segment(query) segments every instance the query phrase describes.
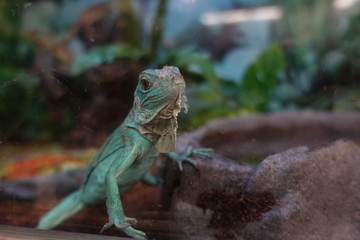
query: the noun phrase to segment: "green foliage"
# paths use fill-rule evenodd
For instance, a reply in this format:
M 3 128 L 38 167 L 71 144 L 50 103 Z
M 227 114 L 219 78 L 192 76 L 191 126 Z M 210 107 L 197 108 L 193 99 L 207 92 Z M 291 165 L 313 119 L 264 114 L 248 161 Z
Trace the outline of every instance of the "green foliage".
M 0 141 L 7 140 L 40 140 L 48 138 L 57 138 L 60 132 L 64 132 L 70 124 L 66 121 L 59 123 L 55 123 L 51 121 L 50 113 L 44 100 L 44 97 L 40 90 L 40 85 L 39 78 L 30 71 L 31 65 L 33 63 L 35 54 L 35 48 L 27 38 L 21 33 L 21 21 L 24 1 L 15 0 L 13 1 L 2 1 L 0 4 L 1 9 L 0 14 L 0 111 Z
M 279 86 L 281 79 L 281 74 L 285 67 L 285 58 L 282 49 L 276 44 L 271 44 L 248 68 L 242 80 L 238 83 L 228 81 L 219 78 L 213 75 L 214 80 L 208 81 L 203 81 L 199 83 L 187 85 L 190 105 L 188 116 L 181 116 L 182 124 L 180 125 L 183 129 L 187 129 L 197 127 L 212 119 L 220 117 L 227 117 L 236 115 L 240 113 L 259 112 L 271 111 L 273 102 L 276 97 L 276 93 L 280 91 Z M 214 71 L 213 66 L 205 64 L 204 67 L 209 73 L 200 72 L 202 76 L 206 76 Z M 189 59 L 184 58 L 186 63 L 197 63 L 197 61 L 192 62 L 190 56 Z M 181 62 L 177 63 L 181 66 Z
M 26 69 L 33 55 L 33 47 L 24 39 L 19 34 L 21 10 L 17 7 L 23 1 L 5 1 L 0 3 L 1 7 L 0 17 L 1 21 L 0 25 L 3 26 L 0 30 L 0 117 L 0 141 L 6 138 L 10 138 L 17 134 L 26 135 L 28 129 L 25 125 L 30 122 L 29 117 L 33 120 L 31 117 L 30 107 L 34 100 L 35 89 L 37 84 L 37 79 L 33 76 L 27 73 Z
M 239 97 L 239 101 L 243 109 L 252 112 L 260 112 L 269 111 L 269 104 L 272 97 L 273 92 L 279 83 L 279 76 L 280 72 L 284 69 L 285 65 L 285 59 L 282 51 L 278 45 L 272 44 L 260 55 L 254 63 L 249 66 L 240 85 Z
M 211 61 L 208 56 L 198 51 L 193 47 L 184 47 L 177 49 L 171 49 L 166 52 L 157 65 L 171 65 L 178 66 L 184 73 L 197 82 L 206 81 L 210 86 L 213 91 L 219 91 L 219 80 L 217 76 L 213 65 Z M 216 98 L 218 99 L 221 97 L 217 94 Z
M 114 43 L 110 43 L 103 46 L 91 49 L 87 52 L 77 56 L 75 56 L 75 60 L 71 63 L 70 72 L 73 75 L 78 75 L 83 73 L 90 68 L 99 65 L 106 63 L 111 63 L 117 60 L 127 59 L 137 63 L 142 66 L 150 66 L 157 61 L 159 46 L 161 42 L 165 15 L 168 2 L 167 0 L 160 0 L 154 18 L 151 30 L 148 36 L 148 41 L 140 41 L 141 26 L 136 20 L 135 12 L 132 6 L 131 1 L 127 0 L 115 0 L 114 2 L 120 13 L 116 21 L 117 30 L 121 32 L 122 38 L 118 41 Z M 145 46 L 144 42 L 148 43 Z
M 182 130 L 198 127 L 213 118 L 231 116 L 241 113 L 268 112 L 287 109 L 304 107 L 324 110 L 359 110 L 359 81 L 360 75 L 359 69 L 360 45 L 360 12 L 354 8 L 353 13 L 345 29 L 340 27 L 340 20 L 332 13 L 333 0 L 320 1 L 282 0 L 275 0 L 283 9 L 283 18 L 277 22 L 275 31 L 278 41 L 283 45 L 270 44 L 247 69 L 242 79 L 228 81 L 217 76 L 211 59 L 195 47 L 185 46 L 175 46 L 167 49 L 162 44 L 168 0 L 159 0 L 149 32 L 145 31 L 139 22 L 130 0 L 113 0 L 112 5 L 120 15 L 113 15 L 115 34 L 98 46 L 98 42 L 86 43 L 79 41 L 75 44 L 84 44 L 77 49 L 66 49 L 73 54 L 73 62 L 59 64 L 61 69 L 68 69 L 69 74 L 84 79 L 87 71 L 95 66 L 122 61 L 126 63 L 131 62 L 132 69 L 156 68 L 165 65 L 174 65 L 179 67 L 187 82 L 187 94 L 190 106 L 188 115 L 180 115 L 180 126 Z M 35 48 L 21 33 L 21 16 L 26 4 L 24 0 L 0 1 L 0 77 L 0 140 L 5 136 L 9 138 L 30 138 L 31 135 L 43 138 L 50 135 L 55 136 L 72 126 L 74 120 L 70 117 L 64 122 L 53 125 L 44 97 L 40 91 L 39 79 L 30 72 L 31 64 L 34 60 Z M 67 32 L 71 23 L 64 24 L 57 16 L 52 18 L 57 24 L 46 22 L 49 36 L 41 39 L 56 39 Z M 52 3 L 51 8 L 54 12 L 71 1 Z M 61 111 L 71 116 L 71 110 L 62 107 Z M 84 1 L 83 10 L 88 9 L 91 4 Z M 50 133 L 45 134 L 44 128 L 49 129 Z M 37 30 L 45 28 L 39 25 Z M 84 24 L 80 29 L 85 29 Z
M 71 75 L 78 75 L 84 72 L 90 68 L 104 63 L 111 63 L 118 59 L 125 59 L 138 60 L 146 54 L 146 50 L 140 47 L 132 47 L 123 45 L 121 43 L 117 44 L 111 44 L 99 47 L 92 49 L 87 52 L 76 57 L 71 66 L 70 71 Z
M 232 107 L 232 101 L 228 99 L 214 100 L 213 92 L 204 84 L 199 84 L 201 85 L 188 86 L 187 97 L 188 95 L 190 108 L 189 109 L 188 114 L 182 114 L 179 116 L 180 130 L 190 130 L 199 127 L 210 120 L 216 118 L 229 116 L 233 115 L 234 111 Z
M 298 0 L 276 0 L 284 10 L 284 15 L 277 27 L 278 37 L 280 41 L 286 38 L 286 61 L 287 65 L 286 69 L 287 75 L 283 82 L 287 89 L 292 92 L 292 96 L 288 96 L 287 100 L 291 100 L 296 104 L 298 108 L 308 108 L 318 110 L 348 111 L 353 110 L 358 110 L 357 101 L 354 101 L 354 92 L 358 92 L 360 88 L 358 80 L 360 76 L 358 69 L 359 65 L 357 60 L 360 56 L 358 49 L 360 48 L 359 28 L 360 24 L 360 4 L 355 4 L 351 9 L 345 10 L 334 9 L 334 0 L 314 1 L 310 2 Z
M 23 139 L 30 139 L 36 136 L 40 137 L 44 123 L 44 114 L 46 114 L 42 106 L 42 100 L 39 96 L 39 92 L 37 87 L 38 83 L 38 79 L 35 77 L 27 73 L 26 71 L 12 68 L 1 68 L 0 71 L 0 140 L 20 138 Z
M 39 79 L 35 76 L 28 73 L 26 67 L 22 68 L 16 67 L 0 67 L 0 141 L 7 140 L 36 140 L 55 139 L 59 139 L 63 133 L 68 132 L 73 123 L 68 120 L 72 118 L 67 118 L 60 122 L 54 122 L 51 117 L 49 109 L 41 92 L 39 86 Z M 69 109 L 60 109 L 65 113 L 70 113 Z
M 193 47 L 185 47 L 177 49 L 171 49 L 164 54 L 157 65 L 171 65 L 178 66 L 185 77 L 187 82 L 187 94 L 190 107 L 187 115 L 180 115 L 180 130 L 188 130 L 191 128 L 197 127 L 211 119 L 221 116 L 224 116 L 226 110 L 221 105 L 224 97 L 220 85 L 222 80 L 217 77 L 213 64 L 208 56 L 198 51 Z
M 337 111 L 351 111 L 355 110 L 359 111 L 360 109 L 360 97 L 359 99 L 360 94 L 360 90 L 358 86 L 352 88 L 340 90 L 340 94 L 339 94 L 333 98 L 329 98 L 333 100 L 331 104 L 334 110 Z
M 3 36 L 13 37 L 17 35 L 19 32 L 21 21 L 22 8 L 20 7 L 24 4 L 24 0 L 15 0 L 11 1 L 0 1 L 0 34 Z

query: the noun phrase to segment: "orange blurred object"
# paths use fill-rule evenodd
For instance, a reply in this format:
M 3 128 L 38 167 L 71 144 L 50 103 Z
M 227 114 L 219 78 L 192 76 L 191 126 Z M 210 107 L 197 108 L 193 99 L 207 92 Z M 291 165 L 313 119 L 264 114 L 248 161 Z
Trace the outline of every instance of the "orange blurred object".
M 65 170 L 74 169 L 84 166 L 88 163 L 83 160 L 75 158 L 68 154 L 63 154 L 47 153 L 34 156 L 24 159 L 13 162 L 8 163 L 3 165 L 0 170 L 0 178 L 12 179 L 28 177 L 43 175 Z

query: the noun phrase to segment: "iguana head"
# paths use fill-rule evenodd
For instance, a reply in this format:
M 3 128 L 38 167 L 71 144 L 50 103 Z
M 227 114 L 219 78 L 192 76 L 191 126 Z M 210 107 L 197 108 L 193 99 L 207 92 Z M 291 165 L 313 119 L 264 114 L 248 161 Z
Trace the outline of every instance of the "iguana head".
M 154 143 L 158 152 L 168 152 L 175 151 L 177 123 L 177 116 L 183 106 L 186 109 L 186 99 L 184 95 L 185 86 L 185 82 L 178 68 L 168 66 L 161 69 L 152 69 L 143 71 L 139 76 L 139 81 L 135 93 L 134 107 L 133 108 L 135 122 L 138 124 L 140 133 Z

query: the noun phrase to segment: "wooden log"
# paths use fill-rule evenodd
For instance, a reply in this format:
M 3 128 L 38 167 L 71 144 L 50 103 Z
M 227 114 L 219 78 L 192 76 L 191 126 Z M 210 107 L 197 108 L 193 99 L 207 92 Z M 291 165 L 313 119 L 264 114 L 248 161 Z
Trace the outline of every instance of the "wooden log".
M 132 240 L 134 239 L 127 238 L 110 236 L 98 235 L 80 233 L 68 232 L 57 231 L 51 230 L 40 230 L 31 228 L 0 225 L 0 239 L 13 240 L 45 240 L 49 239 L 58 240 L 71 240 L 76 239 L 99 240 Z

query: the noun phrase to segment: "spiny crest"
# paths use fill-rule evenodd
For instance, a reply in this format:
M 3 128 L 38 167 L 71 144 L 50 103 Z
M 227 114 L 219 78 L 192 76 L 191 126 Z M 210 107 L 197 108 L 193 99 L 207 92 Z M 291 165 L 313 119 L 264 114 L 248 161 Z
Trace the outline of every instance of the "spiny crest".
M 188 113 L 188 102 L 187 104 L 188 99 L 187 99 L 186 95 L 183 94 L 181 98 L 180 107 L 185 110 L 184 111 L 185 114 Z

